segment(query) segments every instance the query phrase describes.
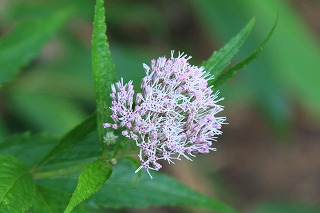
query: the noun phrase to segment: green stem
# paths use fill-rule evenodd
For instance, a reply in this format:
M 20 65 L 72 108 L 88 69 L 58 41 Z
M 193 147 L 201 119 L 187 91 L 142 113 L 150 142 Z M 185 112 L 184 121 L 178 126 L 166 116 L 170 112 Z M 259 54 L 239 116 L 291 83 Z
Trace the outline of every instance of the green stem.
M 79 165 L 81 166 L 77 166 L 66 168 L 60 169 L 48 171 L 35 173 L 33 174 L 32 175 L 34 179 L 43 179 L 52 177 L 65 175 L 74 173 L 78 171 L 80 171 L 87 165 Z

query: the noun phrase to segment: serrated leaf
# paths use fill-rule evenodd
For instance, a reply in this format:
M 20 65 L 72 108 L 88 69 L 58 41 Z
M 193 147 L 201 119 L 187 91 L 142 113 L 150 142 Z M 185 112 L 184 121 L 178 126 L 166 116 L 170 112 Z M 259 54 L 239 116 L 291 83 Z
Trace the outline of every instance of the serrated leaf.
M 34 183 L 25 166 L 17 159 L 13 156 L 7 155 L 0 155 L 0 212 L 8 212 L 13 213 L 18 212 L 25 211 L 30 208 L 35 191 L 34 187 Z
M 72 211 L 73 208 L 79 204 L 84 200 L 88 198 L 95 192 L 99 190 L 109 178 L 110 177 L 112 172 L 112 168 L 111 165 L 107 165 L 103 162 L 100 160 L 96 160 L 90 164 L 85 168 L 84 169 L 80 175 L 77 187 L 74 192 L 67 207 L 64 212 L 64 213 L 68 213 Z
M 15 156 L 24 163 L 27 167 L 31 167 L 40 161 L 46 154 L 49 151 L 58 143 L 58 139 L 48 134 L 43 133 L 39 134 L 33 135 L 27 132 L 28 133 L 19 134 L 9 137 L 0 142 L 0 153 L 3 154 L 11 155 Z
M 149 175 L 144 171 L 142 174 L 141 178 L 134 187 L 134 182 L 136 175 L 134 172 L 136 168 L 128 161 L 124 160 L 118 163 L 114 168 L 112 176 L 99 192 L 92 196 L 92 202 L 96 205 L 111 208 L 122 208 L 127 207 L 144 208 L 152 206 L 174 206 L 178 205 L 189 206 L 193 206 L 206 208 L 220 212 L 231 213 L 238 212 L 226 204 L 217 200 L 201 194 L 191 189 L 187 186 L 169 177 L 158 172 L 152 172 L 153 179 L 150 179 Z
M 236 74 L 237 74 L 237 71 L 243 68 L 251 62 L 257 57 L 259 56 L 259 55 L 263 50 L 265 46 L 271 37 L 273 33 L 274 32 L 278 22 L 278 15 L 272 28 L 265 39 L 264 39 L 256 50 L 242 61 L 233 66 L 225 71 L 218 74 L 213 81 L 214 86 L 217 87 L 218 87 L 228 79 L 232 77 Z
M 62 137 L 60 141 L 35 167 L 39 167 L 45 164 L 56 156 L 58 155 L 67 149 L 82 141 L 89 133 L 93 132 L 96 128 L 96 116 L 97 115 L 93 114 L 80 124 L 75 127 L 63 137 Z
M 101 143 L 105 134 L 105 131 L 103 127 L 103 123 L 106 122 L 106 118 L 109 118 L 111 114 L 109 107 L 111 100 L 110 96 L 111 90 L 111 83 L 113 83 L 115 79 L 115 68 L 111 56 L 107 40 L 106 31 L 104 0 L 97 0 L 96 2 L 94 20 L 94 27 L 92 39 L 92 68 L 97 107 L 97 121 L 99 138 Z
M 214 52 L 212 56 L 205 62 L 201 65 L 204 66 L 206 71 L 211 73 L 212 75 L 216 76 L 226 68 L 231 62 L 231 60 L 239 50 L 239 49 L 247 38 L 253 27 L 254 26 L 255 18 L 252 18 L 246 26 L 234 37 L 222 48 L 217 52 Z
M 41 48 L 49 39 L 62 25 L 71 14 L 72 9 L 68 8 L 60 8 L 59 10 L 55 10 L 48 14 L 44 15 L 40 17 L 35 17 L 27 19 L 19 23 L 13 30 L 0 40 L 0 88 L 5 83 L 13 79 L 17 73 L 21 70 L 22 67 L 26 65 L 39 54 Z

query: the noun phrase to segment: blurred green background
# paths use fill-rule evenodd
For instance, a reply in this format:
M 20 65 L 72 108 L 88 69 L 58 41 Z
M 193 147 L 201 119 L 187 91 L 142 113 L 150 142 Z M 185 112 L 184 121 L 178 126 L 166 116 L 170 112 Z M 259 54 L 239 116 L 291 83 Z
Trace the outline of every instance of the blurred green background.
M 278 12 L 279 18 L 277 29 L 261 55 L 235 77 L 220 88 L 221 94 L 225 99 L 222 103 L 225 107 L 225 111 L 220 113 L 227 116 L 229 124 L 224 127 L 224 133 L 217 144 L 218 152 L 196 158 L 192 163 L 184 162 L 165 168 L 166 171 L 199 191 L 226 201 L 245 212 L 257 213 L 272 212 L 319 212 L 320 204 L 320 78 L 320 1 L 312 0 L 307 1 L 289 0 L 285 1 L 269 0 L 164 0 L 158 1 L 136 0 L 106 0 L 107 32 L 118 77 L 134 81 L 136 90 L 139 89 L 140 79 L 144 74 L 142 63 L 150 63 L 151 59 L 164 55 L 169 56 L 171 50 L 182 51 L 193 56 L 191 63 L 199 64 L 222 46 L 246 24 L 252 16 L 256 17 L 255 27 L 234 61 L 241 60 L 255 49 L 269 32 Z M 22 65 L 16 79 L 7 83 L 0 89 L 0 138 L 29 130 L 33 132 L 46 132 L 59 136 L 65 133 L 95 110 L 95 103 L 91 73 L 91 40 L 94 4 L 94 0 L 61 1 L 45 0 L 0 0 L 0 36 L 5 37 L 21 22 L 71 8 L 70 16 L 60 29 L 54 33 L 28 63 Z M 197 209 L 156 208 L 144 212 L 193 212 Z M 18 42 L 22 42 L 30 36 L 26 32 Z M 0 74 L 6 72 L 0 66 Z

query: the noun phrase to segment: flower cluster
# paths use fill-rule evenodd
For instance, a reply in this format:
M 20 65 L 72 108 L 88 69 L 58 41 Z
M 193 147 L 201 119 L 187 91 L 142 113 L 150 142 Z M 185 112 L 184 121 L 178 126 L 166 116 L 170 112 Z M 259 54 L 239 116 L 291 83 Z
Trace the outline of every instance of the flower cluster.
M 139 158 L 141 162 L 141 166 L 135 171 L 137 172 L 142 168 L 146 169 L 150 176 L 149 170 L 158 170 L 162 167 L 159 161 L 164 160 L 170 163 L 174 163 L 173 160 L 180 160 L 181 156 L 189 160 L 197 153 L 206 153 L 217 150 L 211 147 L 213 142 L 216 141 L 218 135 L 222 134 L 221 130 L 221 126 L 225 121 L 225 117 L 216 117 L 217 113 L 223 110 L 223 107 L 217 104 L 221 99 L 217 99 L 219 92 L 213 93 L 213 87 L 208 85 L 208 80 L 212 79 L 209 73 L 205 72 L 204 68 L 190 65 L 188 61 L 191 57 L 180 53 L 175 59 L 173 50 L 170 59 L 163 57 L 151 61 L 151 67 L 143 64 L 146 74 L 141 83 L 141 93 L 137 93 L 134 101 L 134 91 L 132 81 L 124 84 L 123 79 L 112 86 L 112 107 L 111 105 L 113 124 L 105 123 L 103 127 L 116 129 L 123 128 L 122 135 L 136 141 L 136 145 L 140 148 Z

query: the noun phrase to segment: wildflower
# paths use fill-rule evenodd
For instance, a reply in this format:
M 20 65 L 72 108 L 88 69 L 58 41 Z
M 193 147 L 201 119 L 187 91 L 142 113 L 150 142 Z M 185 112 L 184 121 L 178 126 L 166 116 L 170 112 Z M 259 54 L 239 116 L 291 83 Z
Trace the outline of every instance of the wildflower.
M 174 58 L 174 53 L 172 50 L 170 58 L 160 57 L 156 60 L 151 60 L 151 66 L 143 65 L 146 75 L 142 80 L 141 87 L 141 93 L 137 93 L 134 101 L 134 91 L 132 81 L 124 84 L 122 79 L 114 85 L 112 85 L 112 107 L 111 105 L 113 124 L 105 123 L 103 127 L 116 129 L 123 128 L 122 135 L 136 141 L 136 145 L 140 148 L 139 158 L 141 162 L 141 166 L 135 171 L 137 172 L 144 167 L 151 177 L 149 170 L 158 170 L 162 167 L 159 161 L 164 160 L 170 163 L 174 163 L 174 160 L 180 160 L 181 156 L 189 160 L 197 153 L 209 153 L 209 151 L 216 151 L 212 144 L 217 138 L 217 136 L 222 134 L 221 127 L 225 121 L 225 117 L 216 117 L 217 113 L 223 110 L 223 106 L 217 104 L 222 98 L 218 99 L 219 92 L 213 93 L 213 87 L 208 85 L 208 80 L 213 78 L 209 73 L 205 72 L 204 67 L 191 66 L 188 61 L 192 57 L 179 53 L 178 57 Z

